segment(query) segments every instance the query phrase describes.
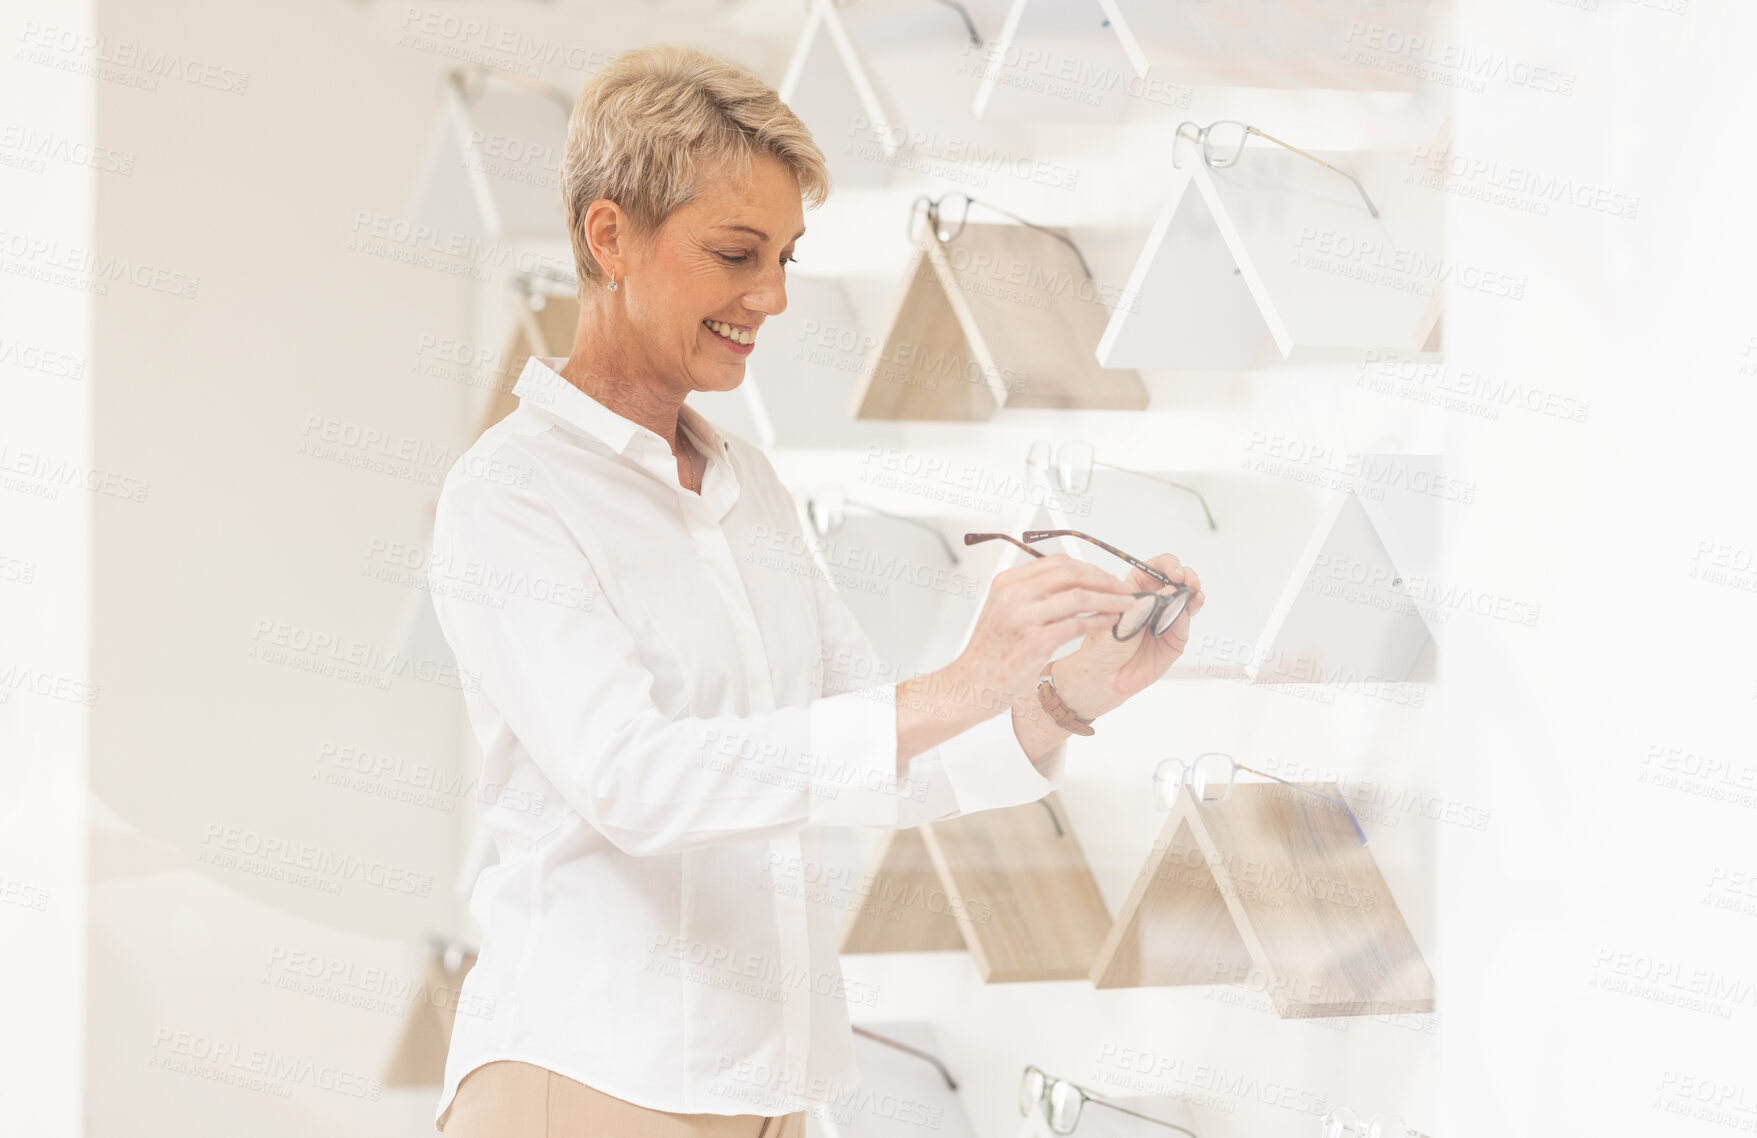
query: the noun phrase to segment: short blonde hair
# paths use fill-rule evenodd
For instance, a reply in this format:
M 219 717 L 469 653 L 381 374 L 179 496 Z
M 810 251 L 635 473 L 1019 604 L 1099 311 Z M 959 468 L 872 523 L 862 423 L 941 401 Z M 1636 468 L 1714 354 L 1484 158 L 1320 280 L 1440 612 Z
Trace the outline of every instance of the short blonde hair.
M 827 198 L 831 184 L 823 154 L 800 119 L 757 77 L 706 52 L 685 46 L 663 45 L 627 52 L 617 57 L 587 83 L 571 110 L 559 182 L 581 286 L 604 275 L 591 253 L 584 228 L 587 209 L 598 199 L 614 200 L 644 232 L 652 232 L 676 209 L 696 197 L 698 173 L 724 170 L 748 179 L 753 154 L 774 156 L 796 176 L 805 203 L 815 208 Z

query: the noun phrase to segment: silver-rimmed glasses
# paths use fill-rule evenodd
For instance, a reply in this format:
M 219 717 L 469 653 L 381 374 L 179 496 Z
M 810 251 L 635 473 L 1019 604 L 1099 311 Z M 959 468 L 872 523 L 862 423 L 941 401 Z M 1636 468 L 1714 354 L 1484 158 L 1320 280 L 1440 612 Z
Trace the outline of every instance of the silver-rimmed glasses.
M 1202 127 L 1191 121 L 1180 122 L 1173 143 L 1172 163 L 1174 167 L 1181 167 L 1180 144 L 1188 140 L 1200 147 L 1205 164 L 1214 169 L 1226 169 L 1237 164 L 1249 135 L 1254 135 L 1287 149 L 1345 177 L 1355 186 L 1373 218 L 1378 218 L 1380 214 L 1358 179 L 1348 172 L 1307 152 L 1271 136 L 1251 125 L 1235 120 L 1220 120 Z
M 1019 1092 L 1019 1112 L 1024 1117 L 1041 1105 L 1050 1130 L 1057 1135 L 1071 1135 L 1077 1126 L 1084 1104 L 1089 1101 L 1145 1121 L 1172 1129 L 1195 1138 L 1195 1133 L 1182 1126 L 1146 1115 L 1120 1105 L 1066 1080 L 1047 1075 L 1034 1065 L 1028 1065 L 1024 1070 Z
M 1428 1136 L 1408 1126 L 1402 1117 L 1394 1114 L 1378 1114 L 1362 1125 L 1354 1111 L 1342 1106 L 1329 1112 L 1322 1121 L 1322 1138 L 1428 1138 Z
M 1201 505 L 1210 529 L 1218 529 L 1213 513 L 1201 492 L 1193 487 L 1162 477 L 1096 459 L 1092 444 L 1080 441 L 1067 441 L 1053 447 L 1049 441 L 1039 439 L 1029 445 L 1026 460 L 1027 474 L 1035 481 L 1069 494 L 1084 495 L 1090 486 L 1093 467 L 1098 466 L 1160 482 L 1193 495 Z
M 1231 792 L 1237 771 L 1243 771 L 1273 780 L 1339 807 L 1344 811 L 1363 845 L 1367 844 L 1367 838 L 1347 802 L 1274 775 L 1238 764 L 1229 754 L 1208 751 L 1187 762 L 1176 758 L 1163 759 L 1155 768 L 1154 781 L 1159 811 L 1170 811 L 1182 787 L 1188 786 L 1198 801 L 1223 802 Z
M 1065 244 L 1075 255 L 1086 278 L 1092 280 L 1093 274 L 1077 244 L 1065 234 L 1030 221 L 1003 208 L 961 192 L 947 191 L 938 197 L 918 196 L 911 204 L 907 231 L 912 242 L 916 240 L 915 227 L 916 216 L 924 209 L 930 229 L 942 244 L 955 240 L 963 232 L 971 205 L 980 205 Z

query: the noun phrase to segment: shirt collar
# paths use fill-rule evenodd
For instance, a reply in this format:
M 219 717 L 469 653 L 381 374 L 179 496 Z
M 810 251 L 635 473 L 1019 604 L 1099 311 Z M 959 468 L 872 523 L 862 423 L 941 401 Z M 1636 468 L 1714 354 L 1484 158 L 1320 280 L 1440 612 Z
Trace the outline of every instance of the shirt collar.
M 565 365 L 566 357 L 532 357 L 527 362 L 512 392 L 525 404 L 535 404 L 565 422 L 602 442 L 618 455 L 625 454 L 634 438 L 654 440 L 669 454 L 672 444 L 647 428 L 613 411 L 561 376 L 560 368 Z M 679 422 L 714 454 L 720 454 L 727 446 L 720 433 L 693 407 L 686 402 L 679 407 Z

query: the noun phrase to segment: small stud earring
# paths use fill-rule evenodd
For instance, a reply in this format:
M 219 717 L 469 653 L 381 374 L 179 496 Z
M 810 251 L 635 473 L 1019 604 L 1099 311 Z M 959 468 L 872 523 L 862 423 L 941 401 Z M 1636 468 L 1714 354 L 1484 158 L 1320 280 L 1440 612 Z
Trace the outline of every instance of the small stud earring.
M 619 287 L 614 275 L 612 273 L 607 287 L 609 291 L 616 291 Z

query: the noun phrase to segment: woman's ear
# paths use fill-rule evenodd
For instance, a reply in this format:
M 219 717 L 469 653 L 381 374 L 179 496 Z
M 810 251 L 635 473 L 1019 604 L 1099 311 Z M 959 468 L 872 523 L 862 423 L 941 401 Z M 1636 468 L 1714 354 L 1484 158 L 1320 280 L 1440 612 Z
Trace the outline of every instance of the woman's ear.
M 629 254 L 628 241 L 630 229 L 627 217 L 616 203 L 608 199 L 598 199 L 588 207 L 585 218 L 585 231 L 588 247 L 603 272 L 608 276 L 613 274 L 618 277 L 625 275 Z

